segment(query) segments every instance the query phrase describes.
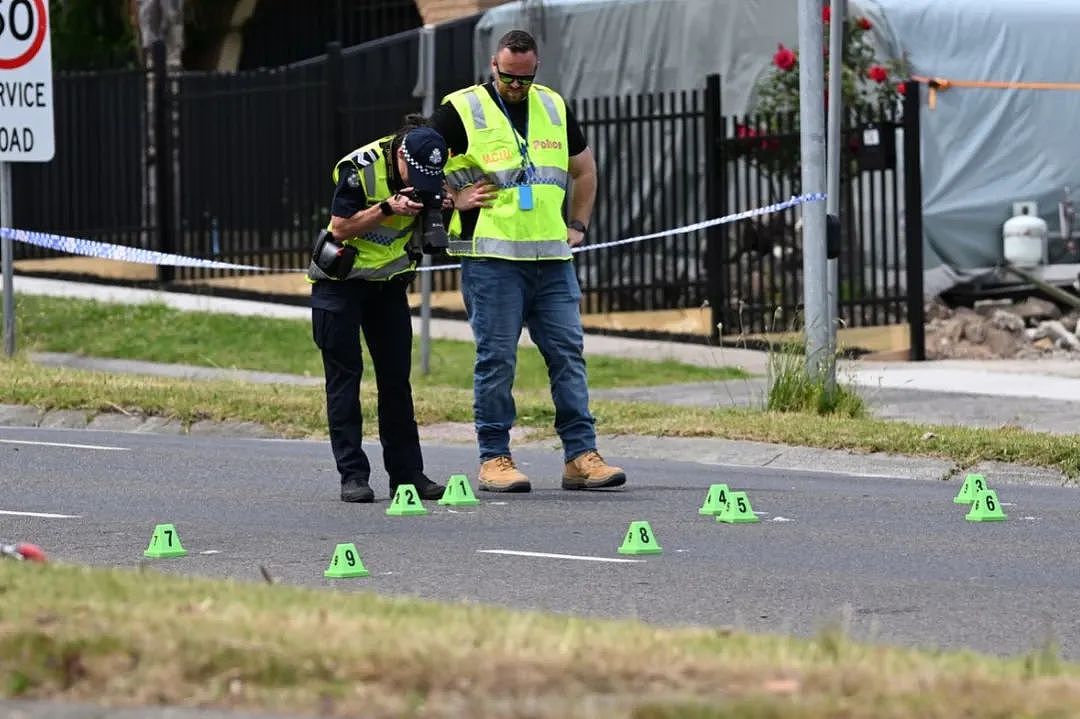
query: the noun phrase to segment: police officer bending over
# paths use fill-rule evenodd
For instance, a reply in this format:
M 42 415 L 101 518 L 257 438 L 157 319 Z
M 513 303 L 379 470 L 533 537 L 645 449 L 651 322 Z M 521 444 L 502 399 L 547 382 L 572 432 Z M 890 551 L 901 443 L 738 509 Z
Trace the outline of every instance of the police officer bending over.
M 341 481 L 341 501 L 371 503 L 375 495 L 369 485 L 370 463 L 362 447 L 362 416 L 359 395 L 363 361 L 359 337 L 362 330 L 374 366 L 378 397 L 379 434 L 391 497 L 399 484 L 414 484 L 423 499 L 440 499 L 445 488 L 425 477 L 410 384 L 412 328 L 406 293 L 421 250 L 432 251 L 418 240 L 422 230 L 425 242 L 446 243 L 439 210 L 444 202 L 444 166 L 448 155 L 444 139 L 418 116 L 409 116 L 403 129 L 354 150 L 336 164 L 332 174 L 336 187 L 332 201 L 330 225 L 316 243 L 307 279 L 312 282 L 312 338 L 321 351 L 324 366 L 330 441 Z

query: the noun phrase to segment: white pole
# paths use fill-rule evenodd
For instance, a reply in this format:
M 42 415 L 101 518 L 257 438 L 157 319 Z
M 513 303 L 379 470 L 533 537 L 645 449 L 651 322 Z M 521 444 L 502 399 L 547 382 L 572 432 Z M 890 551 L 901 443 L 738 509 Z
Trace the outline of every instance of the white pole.
M 821 6 L 819 0 L 799 0 L 800 135 L 802 170 L 802 193 L 819 193 L 825 190 L 825 110 L 823 101 L 824 79 Z M 819 379 L 827 364 L 829 335 L 827 301 L 826 208 L 820 201 L 803 204 L 803 254 L 806 360 L 807 371 L 812 378 Z
M 419 61 L 417 91 L 423 97 L 422 112 L 426 117 L 430 117 L 435 108 L 435 25 L 427 24 L 420 30 L 419 45 Z M 421 333 L 420 346 L 421 373 L 427 376 L 430 372 L 431 339 L 430 334 L 432 287 L 431 271 L 422 271 L 420 275 L 421 295 L 420 322 Z M 431 267 L 431 255 L 423 254 L 421 261 L 421 268 Z
M 4 348 L 5 355 L 10 358 L 15 354 L 15 314 L 13 290 L 13 240 L 6 234 L 0 242 L 0 265 L 2 265 L 4 327 L 3 325 Z M 11 187 L 11 168 L 9 163 L 0 162 L 0 228 L 13 229 Z
M 827 160 L 827 191 L 826 214 L 840 218 L 840 188 L 841 130 L 843 122 L 842 77 L 843 40 L 845 27 L 847 0 L 831 0 L 828 91 L 829 89 Z M 828 258 L 827 263 L 827 290 L 828 356 L 834 359 L 837 346 L 838 316 L 838 258 Z M 826 367 L 827 375 L 826 382 L 829 393 L 835 388 L 835 361 L 830 361 Z

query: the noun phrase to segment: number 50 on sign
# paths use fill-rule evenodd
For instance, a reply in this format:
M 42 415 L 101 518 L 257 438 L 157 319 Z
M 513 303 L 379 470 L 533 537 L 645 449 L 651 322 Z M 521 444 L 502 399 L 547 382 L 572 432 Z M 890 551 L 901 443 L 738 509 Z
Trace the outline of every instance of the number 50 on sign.
M 54 154 L 51 49 L 47 0 L 0 0 L 0 162 L 43 162 L 51 160 Z

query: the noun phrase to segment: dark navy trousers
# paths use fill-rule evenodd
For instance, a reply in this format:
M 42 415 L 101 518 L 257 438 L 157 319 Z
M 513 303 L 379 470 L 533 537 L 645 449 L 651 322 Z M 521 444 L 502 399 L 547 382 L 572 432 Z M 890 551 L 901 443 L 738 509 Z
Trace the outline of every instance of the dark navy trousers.
M 407 482 L 424 470 L 410 384 L 412 340 L 412 327 L 406 292 L 410 275 L 385 281 L 318 281 L 312 289 L 312 328 L 314 341 L 321 351 L 325 374 L 326 405 L 332 451 L 342 482 L 353 479 L 367 483 L 371 470 L 368 458 L 362 447 L 363 422 L 359 392 L 364 364 L 360 338 L 362 333 L 372 360 L 378 396 L 378 427 L 385 469 L 391 478 Z

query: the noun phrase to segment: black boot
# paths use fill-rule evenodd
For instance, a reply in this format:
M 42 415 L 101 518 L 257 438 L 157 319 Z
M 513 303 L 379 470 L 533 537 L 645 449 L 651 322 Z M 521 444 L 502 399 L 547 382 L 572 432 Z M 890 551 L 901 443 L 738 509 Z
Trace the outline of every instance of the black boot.
M 366 480 L 349 479 L 343 481 L 341 485 L 341 501 L 352 503 L 372 503 L 374 500 L 374 492 L 369 486 Z
M 416 489 L 421 499 L 428 500 L 437 500 L 442 498 L 445 488 L 444 486 L 434 482 L 421 472 L 404 478 L 394 477 L 390 478 L 390 495 L 392 499 L 399 485 L 408 484 L 412 484 Z

